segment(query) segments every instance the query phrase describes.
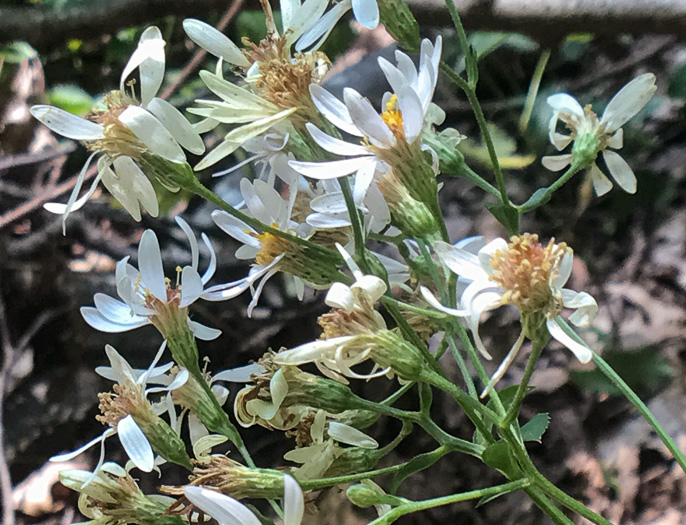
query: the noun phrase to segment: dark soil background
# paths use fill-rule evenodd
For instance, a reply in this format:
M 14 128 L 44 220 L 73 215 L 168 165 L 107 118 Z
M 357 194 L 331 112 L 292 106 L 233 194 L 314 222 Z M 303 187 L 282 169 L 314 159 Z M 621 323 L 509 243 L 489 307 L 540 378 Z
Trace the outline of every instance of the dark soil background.
M 87 155 L 82 146 L 57 138 L 28 115 L 29 106 L 61 96 L 76 107 L 117 86 L 119 74 L 144 26 L 43 50 L 38 58 L 5 52 L 0 78 L 0 330 L 4 355 L 2 415 L 5 460 L 11 474 L 18 523 L 63 524 L 79 521 L 75 495 L 58 485 L 56 472 L 65 467 L 46 462 L 52 455 L 75 449 L 104 430 L 96 420 L 98 392 L 110 388 L 92 369 L 106 363 L 104 345 L 109 342 L 138 367 L 147 366 L 161 340 L 152 326 L 122 334 L 101 334 L 87 326 L 78 312 L 99 291 L 114 293 L 114 264 L 128 254 L 135 260 L 137 243 L 145 227 L 155 229 L 171 266 L 189 260 L 185 239 L 171 217 L 181 212 L 196 232 L 206 231 L 219 254 L 216 284 L 244 276 L 248 269 L 233 257 L 237 245 L 210 223 L 210 207 L 195 199 L 170 203 L 166 217 L 135 222 L 102 191 L 69 219 L 67 236 L 62 236 L 60 218 L 41 209 L 44 200 L 66 201 L 70 189 L 59 186 L 74 180 Z M 577 256 L 570 288 L 591 292 L 601 307 L 593 329 L 583 334 L 641 395 L 670 433 L 686 449 L 686 398 L 682 379 L 686 354 L 686 153 L 683 108 L 686 95 L 686 46 L 671 35 L 623 35 L 620 23 L 614 36 L 581 35 L 549 44 L 551 55 L 528 129 L 522 133 L 517 126 L 532 73 L 544 48 L 536 41 L 517 34 L 478 34 L 473 37 L 483 48 L 479 94 L 489 121 L 494 123 L 501 156 L 508 158 L 507 180 L 514 202 L 523 202 L 536 189 L 553 181 L 555 175 L 540 166 L 540 156 L 554 152 L 547 140 L 547 95 L 563 90 L 600 110 L 627 81 L 649 70 L 658 77 L 658 92 L 647 108 L 626 126 L 623 155 L 639 178 L 637 195 L 627 195 L 617 188 L 603 198 L 591 197 L 581 175 L 572 180 L 542 209 L 524 217 L 523 230 L 569 243 Z M 675 525 L 686 521 L 686 478 L 647 424 L 592 368 L 579 365 L 569 352 L 551 343 L 539 361 L 523 411 L 524 420 L 544 411 L 552 418 L 542 443 L 530 447 L 535 462 L 554 483 L 615 523 Z M 325 310 L 321 291 L 300 304 L 277 277 L 270 282 L 252 319 L 246 317 L 247 296 L 222 303 L 195 303 L 194 318 L 224 331 L 218 340 L 200 345 L 214 371 L 241 365 L 272 348 L 293 346 L 319 336 L 315 318 Z M 381 29 L 371 32 L 342 28 L 330 50 L 337 58 L 331 89 L 352 85 L 374 100 L 386 87 L 373 56 L 392 55 L 392 40 Z M 473 459 L 454 454 L 407 480 L 400 493 L 417 500 L 502 483 L 502 478 Z M 399 523 L 538 524 L 548 520 L 519 492 L 477 508 L 471 502 L 406 517 Z M 489 238 L 505 233 L 482 205 L 488 200 L 466 180 L 444 176 L 441 196 L 452 239 L 479 233 Z M 477 128 L 468 104 L 455 87 L 443 81 L 435 99 L 448 112 L 448 122 L 470 138 L 463 147 L 471 166 L 486 174 Z M 312 522 L 331 524 L 365 523 L 375 516 L 352 506 L 337 488 L 320 495 Z M 152 19 L 167 37 L 168 79 L 174 80 L 195 51 L 181 31 L 181 18 Z M 260 466 L 283 464 L 282 456 L 293 444 L 281 435 L 260 428 L 247 430 L 244 437 Z M 515 316 L 505 309 L 489 317 L 482 333 L 499 334 L 490 346 L 504 353 L 518 330 Z M 449 399 L 436 396 L 434 417 L 446 430 L 468 438 L 471 431 L 463 415 Z M 417 431 L 380 466 L 406 460 L 433 447 L 429 437 Z M 375 400 L 392 391 L 396 385 L 382 378 L 354 387 Z M 205 172 L 200 177 L 227 198 L 237 190 L 237 175 L 215 179 Z M 260 16 L 246 11 L 227 30 L 235 38 L 252 32 Z M 203 93 L 193 74 L 188 84 L 169 99 L 186 106 Z M 388 443 L 400 428 L 383 420 L 369 430 L 380 443 Z M 455 34 L 444 30 L 446 58 L 459 65 Z M 518 383 L 527 358 L 522 354 L 500 385 Z M 93 449 L 72 464 L 82 468 L 95 466 L 97 451 Z M 114 439 L 108 442 L 108 458 L 120 461 L 125 457 Z M 460 373 L 448 354 L 442 365 L 457 382 Z M 165 483 L 183 482 L 182 474 L 166 466 Z M 154 476 L 140 481 L 144 487 L 154 487 Z M 208 13 L 205 20 L 217 21 L 220 13 Z M 400 401 L 412 407 L 412 395 Z

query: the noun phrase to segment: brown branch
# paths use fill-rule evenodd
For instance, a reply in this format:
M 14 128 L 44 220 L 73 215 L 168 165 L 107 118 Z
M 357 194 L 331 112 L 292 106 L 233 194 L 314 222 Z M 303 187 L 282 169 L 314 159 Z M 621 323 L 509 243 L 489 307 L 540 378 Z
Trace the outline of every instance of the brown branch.
M 40 5 L 25 7 L 0 7 L 0 44 L 23 39 L 40 51 L 48 51 L 73 38 L 84 39 L 97 38 L 104 34 L 112 33 L 124 28 L 139 25 L 171 15 L 183 17 L 206 17 L 209 11 L 225 9 L 228 0 L 188 0 L 184 1 L 156 0 L 79 0 L 58 8 Z
M 650 33 L 686 36 L 686 3 L 682 0 L 454 0 L 466 29 L 515 32 L 528 34 L 543 43 L 554 42 L 571 33 L 592 33 L 598 35 L 616 35 L 622 33 L 645 34 Z M 443 0 L 407 0 L 421 26 L 443 26 L 451 23 Z

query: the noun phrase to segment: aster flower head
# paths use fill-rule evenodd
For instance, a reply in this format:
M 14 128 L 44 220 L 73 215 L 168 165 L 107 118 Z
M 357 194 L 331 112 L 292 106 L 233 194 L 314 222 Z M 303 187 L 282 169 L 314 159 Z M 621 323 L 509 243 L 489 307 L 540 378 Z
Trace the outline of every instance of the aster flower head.
M 99 443 L 101 447 L 100 459 L 92 477 L 84 481 L 88 483 L 97 477 L 98 471 L 104 460 L 105 440 L 112 435 L 118 435 L 122 445 L 133 464 L 144 472 L 151 472 L 156 464 L 153 448 L 141 427 L 153 424 L 158 417 L 147 398 L 150 393 L 168 393 L 180 387 L 188 380 L 189 374 L 185 369 L 172 380 L 168 373 L 174 364 L 158 365 L 166 346 L 163 342 L 149 368 L 144 371 L 133 369 L 125 359 L 111 346 L 106 345 L 106 351 L 111 367 L 98 367 L 95 372 L 108 379 L 116 381 L 112 392 L 99 394 L 101 414 L 95 418 L 109 427 L 103 434 L 73 452 L 52 457 L 50 461 L 61 462 L 70 460 Z
M 323 149 L 344 159 L 323 162 L 293 161 L 289 163 L 296 171 L 308 177 L 324 180 L 355 174 L 355 187 L 358 195 L 366 196 L 369 190 L 382 195 L 394 220 L 399 221 L 407 214 L 409 200 L 418 202 L 415 210 L 435 200 L 437 190 L 435 177 L 437 168 L 434 151 L 428 150 L 435 162 L 426 162 L 421 136 L 432 115 L 431 102 L 438 77 L 442 41 L 439 36 L 433 45 L 428 39 L 422 42 L 419 68 L 402 52 L 396 52 L 397 66 L 381 58 L 378 62 L 394 92 L 383 96 L 383 110 L 379 113 L 368 100 L 351 88 L 344 89 L 342 102 L 316 83 L 309 87 L 314 105 L 328 121 L 342 131 L 360 139 L 358 143 L 348 142 L 329 135 L 310 122 L 305 125 L 313 140 Z M 408 230 L 423 237 L 422 226 Z M 428 216 L 429 227 L 434 226 L 430 212 Z M 428 222 L 422 216 L 412 222 Z M 366 199 L 358 198 L 358 205 Z
M 292 54 L 291 49 L 294 43 L 313 22 L 321 16 L 326 8 L 328 0 L 307 0 L 301 4 L 300 0 L 281 0 L 283 31 L 278 30 L 269 2 L 262 0 L 262 6 L 266 15 L 267 37 L 257 44 L 245 41 L 242 49 L 213 27 L 199 20 L 191 19 L 184 21 L 184 29 L 191 39 L 207 51 L 220 59 L 215 72 L 203 71 L 200 75 L 206 86 L 222 100 L 197 100 L 198 106 L 189 111 L 206 119 L 198 126 L 206 132 L 220 124 L 237 125 L 224 137 L 224 141 L 196 166 L 197 170 L 205 169 L 237 150 L 249 139 L 262 135 L 277 125 L 289 125 L 308 120 L 315 111 L 309 96 L 308 87 L 310 83 L 320 83 L 328 70 L 329 62 L 325 55 L 316 51 Z M 222 62 L 228 62 L 245 81 L 245 85 L 239 86 L 222 78 Z
M 214 490 L 197 486 L 185 486 L 183 491 L 184 496 L 196 507 L 206 514 L 216 519 L 219 525 L 261 525 L 261 521 L 254 515 L 250 509 L 233 497 L 222 494 Z M 300 525 L 304 514 L 304 497 L 299 485 L 289 474 L 283 474 L 283 504 L 284 514 L 283 521 L 284 525 Z
M 37 105 L 31 108 L 31 114 L 55 132 L 67 138 L 82 141 L 92 153 L 83 168 L 67 204 L 49 203 L 44 206 L 48 211 L 63 215 L 65 221 L 69 213 L 82 207 L 94 193 L 100 181 L 137 222 L 141 219 L 141 204 L 152 216 L 158 216 L 159 208 L 154 188 L 146 175 L 153 176 L 166 186 L 170 186 L 165 173 L 179 168 L 187 162 L 183 148 L 195 154 L 202 154 L 205 148 L 202 139 L 182 114 L 168 102 L 155 96 L 161 85 L 165 70 L 164 40 L 158 27 L 149 27 L 142 33 L 137 47 L 122 72 L 119 90 L 111 92 L 104 97 L 104 108 L 96 107 L 87 119 L 81 118 L 53 106 Z M 79 198 L 86 172 L 95 156 L 99 156 L 97 163 L 98 173 L 89 190 Z M 137 69 L 139 73 L 140 88 L 137 96 L 134 81 L 129 78 Z
M 138 251 L 139 270 L 130 264 L 128 256 L 117 263 L 115 280 L 120 301 L 100 292 L 94 296 L 95 307 L 81 307 L 81 313 L 85 321 L 95 329 L 110 333 L 118 333 L 134 329 L 147 324 L 153 324 L 164 336 L 180 322 L 188 324 L 197 338 L 204 340 L 213 340 L 220 335 L 220 331 L 203 325 L 188 318 L 188 308 L 192 303 L 201 298 L 208 299 L 208 294 L 204 287 L 214 274 L 216 267 L 216 255 L 207 236 L 203 232 L 202 239 L 210 254 L 210 262 L 202 277 L 198 271 L 199 261 L 198 242 L 189 225 L 181 217 L 176 217 L 176 221 L 190 242 L 191 264 L 183 267 L 177 267 L 177 283 L 165 277 L 159 243 L 153 230 L 146 230 L 142 235 Z
M 565 93 L 559 93 L 548 97 L 547 101 L 554 111 L 549 127 L 550 142 L 560 151 L 564 150 L 570 143 L 574 142 L 571 153 L 555 156 L 543 157 L 542 162 L 545 167 L 553 171 L 558 171 L 575 162 L 588 167 L 588 173 L 596 193 L 599 196 L 609 192 L 613 185 L 609 178 L 601 171 L 596 162 L 597 155 L 602 152 L 608 171 L 623 190 L 632 194 L 636 192 L 636 178 L 628 163 L 615 151 L 623 147 L 623 131 L 621 127 L 644 107 L 656 92 L 655 77 L 652 73 L 646 73 L 634 79 L 623 87 L 609 102 L 600 118 L 592 110 L 590 106 L 582 107 L 575 98 Z M 561 134 L 557 130 L 559 120 L 571 131 L 569 135 Z
M 586 346 L 578 343 L 564 332 L 556 320 L 565 308 L 577 310 L 568 318 L 576 326 L 587 326 L 593 321 L 598 309 L 596 301 L 586 292 L 577 292 L 563 287 L 571 275 L 573 259 L 572 250 L 564 243 L 556 244 L 553 239 L 546 245 L 540 243 L 537 235 L 525 234 L 511 237 L 509 244 L 505 239 L 495 239 L 478 250 L 477 255 L 470 251 L 469 246 L 459 247 L 442 242 L 435 243 L 434 250 L 441 261 L 453 272 L 468 282 L 460 298 L 461 308 L 454 309 L 443 306 L 427 288 L 421 287 L 422 296 L 434 307 L 446 313 L 464 318 L 474 337 L 476 345 L 484 357 L 491 359 L 479 335 L 479 321 L 484 312 L 505 305 L 517 306 L 521 316 L 522 332 L 507 357 L 492 379 L 484 394 L 488 392 L 502 376 L 515 357 L 527 337 L 533 340 L 542 338 L 547 333 L 572 351 L 579 361 L 586 364 L 593 356 Z M 478 246 L 477 242 L 469 244 Z
M 240 259 L 254 259 L 255 263 L 246 277 L 233 282 L 214 286 L 207 290 L 206 299 L 211 300 L 221 300 L 234 298 L 250 288 L 253 298 L 248 308 L 248 315 L 252 314 L 267 281 L 280 271 L 293 276 L 299 298 L 303 297 L 305 284 L 314 287 L 326 287 L 333 279 L 333 274 L 337 272 L 335 266 L 310 255 L 301 245 L 292 240 L 268 231 L 260 233 L 250 226 L 223 211 L 217 210 L 212 213 L 213 220 L 223 231 L 243 244 L 236 252 L 236 257 Z M 242 179 L 240 185 L 243 198 L 248 214 L 265 224 L 295 237 L 304 238 L 323 245 L 331 245 L 346 235 L 339 232 L 316 232 L 308 225 L 294 220 L 294 205 L 296 201 L 296 192 L 292 190 L 287 198 L 282 197 L 274 188 L 264 181 L 257 180 L 252 183 L 246 179 Z

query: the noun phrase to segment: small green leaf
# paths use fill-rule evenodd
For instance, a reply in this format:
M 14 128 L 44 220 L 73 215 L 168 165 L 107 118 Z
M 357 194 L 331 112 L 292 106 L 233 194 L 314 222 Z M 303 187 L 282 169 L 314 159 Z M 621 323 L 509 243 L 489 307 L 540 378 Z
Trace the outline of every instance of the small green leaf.
M 435 463 L 442 457 L 450 451 L 443 447 L 441 447 L 433 451 L 421 454 L 415 457 L 403 466 L 395 475 L 392 481 L 390 489 L 390 493 L 395 493 L 404 480 L 411 475 L 417 472 L 425 469 L 431 466 Z
M 686 98 L 686 65 L 679 68 L 671 77 L 669 82 L 668 93 L 670 97 L 677 98 Z
M 503 473 L 507 476 L 511 478 L 519 473 L 519 468 L 515 461 L 512 453 L 508 444 L 503 441 L 499 441 L 486 448 L 482 455 L 482 461 L 491 467 Z
M 541 443 L 541 438 L 549 425 L 550 417 L 548 413 L 539 413 L 524 425 L 521 428 L 522 439 L 525 441 L 533 441 Z
M 519 212 L 509 204 L 495 203 L 487 203 L 486 207 L 493 215 L 506 229 L 511 235 L 516 235 L 519 231 Z
M 521 205 L 521 208 L 532 209 L 536 208 L 545 204 L 550 201 L 551 195 L 546 195 L 547 188 L 540 188 L 534 192 L 534 193 L 525 203 Z

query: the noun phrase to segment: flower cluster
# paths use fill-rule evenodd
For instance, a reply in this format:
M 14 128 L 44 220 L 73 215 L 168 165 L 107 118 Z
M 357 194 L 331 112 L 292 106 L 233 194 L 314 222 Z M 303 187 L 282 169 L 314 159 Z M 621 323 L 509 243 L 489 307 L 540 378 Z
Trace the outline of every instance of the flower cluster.
M 567 288 L 574 269 L 573 249 L 564 242 L 519 232 L 520 215 L 540 205 L 577 172 L 586 169 L 598 196 L 613 187 L 596 162 L 600 153 L 615 182 L 628 193 L 636 192 L 636 177 L 617 151 L 623 146 L 623 126 L 646 105 L 656 90 L 654 74 L 643 74 L 619 90 L 600 117 L 566 93 L 552 94 L 549 138 L 559 152 L 572 145 L 569 153 L 541 159 L 545 167 L 566 173 L 520 207 L 511 202 L 500 170 L 493 166 L 498 189 L 470 168 L 457 146 L 462 137 L 455 129 L 438 130 L 447 115 L 434 102 L 442 70 L 443 37 L 420 40 L 416 22 L 402 0 L 280 0 L 278 18 L 268 0 L 261 0 L 267 33 L 262 40 L 236 42 L 200 19 L 184 20 L 183 27 L 190 40 L 212 55 L 213 67 L 198 74 L 209 94 L 189 105 L 190 121 L 170 103 L 157 96 L 165 74 L 165 42 L 158 27 L 146 28 L 122 73 L 119 89 L 106 95 L 103 103 L 83 119 L 51 106 L 33 106 L 32 115 L 62 136 L 83 142 L 91 153 L 66 204 L 50 203 L 45 208 L 66 217 L 83 206 L 101 182 L 132 217 L 140 222 L 143 208 L 154 218 L 162 212 L 156 193 L 162 189 L 200 197 L 217 207 L 198 220 L 205 208 L 175 219 L 179 229 L 167 235 L 189 241 L 185 263 L 170 265 L 166 238 L 149 228 L 141 232 L 136 256 L 119 260 L 113 277 L 117 297 L 98 292 L 80 314 L 89 326 L 109 334 L 153 325 L 163 340 L 149 366 L 138 370 L 110 345 L 105 346 L 110 365 L 95 371 L 115 384 L 100 395 L 98 420 L 107 430 L 78 450 L 52 458 L 63 462 L 100 443 L 100 458 L 93 471 L 63 471 L 61 482 L 80 493 L 79 508 L 93 523 L 117 525 L 127 523 L 177 525 L 201 523 L 209 516 L 221 524 L 259 525 L 268 519 L 240 499 L 268 499 L 286 525 L 298 525 L 304 518 L 306 500 L 314 506 L 319 489 L 358 480 L 347 495 L 356 504 L 376 507 L 385 524 L 410 511 L 448 502 L 450 498 L 413 502 L 394 494 L 405 478 L 452 452 L 466 453 L 499 470 L 511 482 L 501 487 L 529 488 L 532 495 L 545 488 L 528 457 L 517 415 L 539 355 L 552 338 L 586 364 L 595 356 L 582 337 L 599 310 L 592 295 Z M 198 301 L 227 301 L 249 293 L 247 317 L 269 314 L 256 308 L 271 278 L 285 275 L 295 297 L 303 302 L 307 289 L 320 290 L 327 311 L 318 316 L 319 333 L 276 351 L 265 348 L 248 364 L 216 373 L 198 347 L 223 333 L 196 320 Z M 330 62 L 321 45 L 348 11 L 362 27 L 372 29 L 382 22 L 416 57 L 402 51 L 374 63 L 389 85 L 380 106 L 349 86 L 337 97 L 324 85 Z M 463 175 L 500 202 L 487 207 L 510 233 L 508 238 L 471 237 L 452 243 L 439 200 L 440 174 Z M 483 315 L 506 305 L 517 311 L 519 336 L 490 378 L 481 360 L 491 360 L 490 342 L 499 337 L 481 326 Z M 242 433 L 254 425 L 294 440 L 277 469 L 257 467 Z M 210 283 L 221 270 L 209 235 L 194 233 L 196 223 L 228 235 L 235 259 L 250 262 L 250 269 L 228 282 Z M 374 471 L 379 462 L 420 426 L 439 446 L 401 465 Z M 434 389 L 446 391 L 474 428 L 454 436 L 431 419 Z M 183 483 L 158 487 L 165 496 L 144 494 L 128 471 L 151 472 L 167 462 L 187 470 Z M 195 173 L 211 167 L 237 178 L 240 194 L 233 205 L 206 187 Z M 497 388 L 529 340 L 533 351 L 513 398 Z M 105 461 L 105 440 L 116 434 L 130 461 L 123 468 Z M 476 55 L 470 50 L 465 58 L 469 78 L 460 82 L 475 106 Z M 376 422 L 384 418 L 397 420 L 397 435 L 384 444 Z M 442 357 L 449 347 L 464 380 L 452 383 Z M 362 382 L 384 383 L 389 397 L 364 398 Z M 387 494 L 368 477 L 394 471 L 393 490 Z M 205 156 L 193 166 L 185 154 L 205 155 L 204 133 L 222 134 Z M 550 513 L 554 498 L 568 504 L 554 492 L 540 494 L 537 503 Z M 85 195 L 80 195 L 91 163 L 97 156 L 97 175 Z M 232 167 L 226 160 L 241 148 L 248 157 Z M 482 503 L 501 493 L 483 489 Z M 245 167 L 255 168 L 254 177 L 242 176 Z M 172 360 L 159 365 L 168 350 Z

